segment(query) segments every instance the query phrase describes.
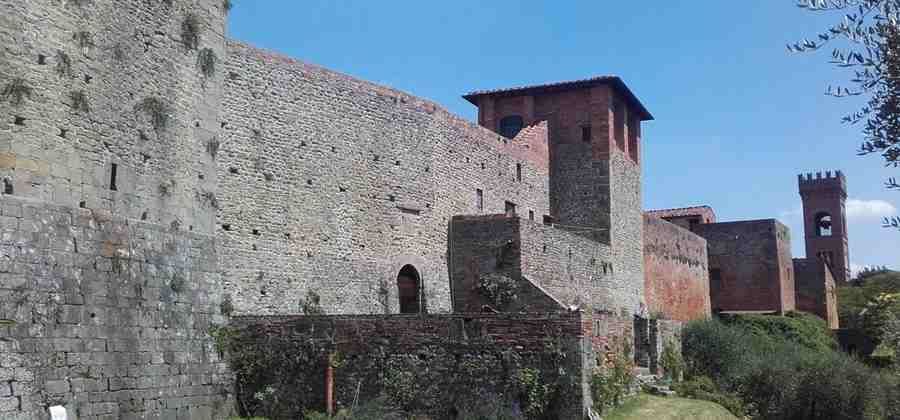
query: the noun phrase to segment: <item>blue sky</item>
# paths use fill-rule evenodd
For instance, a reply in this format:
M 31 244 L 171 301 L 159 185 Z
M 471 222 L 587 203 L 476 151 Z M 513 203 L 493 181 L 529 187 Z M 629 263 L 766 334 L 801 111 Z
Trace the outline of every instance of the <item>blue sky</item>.
M 458 0 L 453 2 L 345 0 L 237 0 L 230 16 L 229 36 L 306 61 L 434 100 L 455 113 L 474 121 L 476 109 L 459 96 L 471 90 L 514 86 L 611 74 L 620 75 L 657 119 L 644 125 L 644 208 L 660 208 L 707 204 L 714 208 L 720 221 L 777 217 L 792 228 L 794 257 L 804 255 L 796 174 L 809 171 L 841 168 L 848 176 L 850 202 L 848 208 L 851 264 L 900 266 L 900 232 L 880 228 L 880 216 L 894 214 L 900 206 L 900 193 L 883 190 L 884 177 L 898 175 L 899 169 L 885 168 L 877 156 L 859 157 L 854 154 L 860 142 L 859 127 L 843 125 L 840 118 L 857 107 L 860 99 L 836 99 L 823 96 L 826 85 L 847 80 L 846 74 L 828 65 L 829 52 L 799 55 L 786 52 L 785 43 L 813 35 L 839 16 L 807 13 L 795 7 L 794 0 L 759 0 L 752 2 L 701 0 L 673 2 L 593 1 Z

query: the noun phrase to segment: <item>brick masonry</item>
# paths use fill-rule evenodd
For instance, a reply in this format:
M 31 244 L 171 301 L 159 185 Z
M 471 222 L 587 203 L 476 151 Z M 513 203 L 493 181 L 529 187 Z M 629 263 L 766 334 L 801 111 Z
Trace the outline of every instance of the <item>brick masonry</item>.
M 707 241 L 683 228 L 653 216 L 644 215 L 644 265 L 645 275 L 644 290 L 647 309 L 651 315 L 659 315 L 667 319 L 686 321 L 710 316 L 710 297 L 707 246 Z
M 839 320 L 836 297 L 835 282 L 830 270 L 824 262 L 816 258 L 810 259 L 793 259 L 796 287 L 796 310 L 815 314 L 826 321 L 830 329 L 839 329 Z
M 583 314 L 577 311 L 555 314 L 454 314 L 432 315 L 346 315 L 313 317 L 301 316 L 243 316 L 234 318 L 232 325 L 261 341 L 269 337 L 295 337 L 299 340 L 313 338 L 336 343 L 336 350 L 342 357 L 341 367 L 335 369 L 335 398 L 339 407 L 352 404 L 358 390 L 360 401 L 367 401 L 381 394 L 383 385 L 379 381 L 387 369 L 386 360 L 407 357 L 424 361 L 423 369 L 408 372 L 415 377 L 428 375 L 437 376 L 446 390 L 464 384 L 455 381 L 472 379 L 458 376 L 460 372 L 486 358 L 489 369 L 479 371 L 477 385 L 480 394 L 470 397 L 478 399 L 485 394 L 497 395 L 503 390 L 491 388 L 507 380 L 510 374 L 500 361 L 511 350 L 523 356 L 544 354 L 549 342 L 556 343 L 565 354 L 561 364 L 551 366 L 539 364 L 521 366 L 540 369 L 543 378 L 554 378 L 561 368 L 566 374 L 559 388 L 558 419 L 580 419 L 587 415 L 591 402 L 587 381 L 594 361 L 590 345 L 583 332 Z M 319 386 L 312 387 L 311 394 L 320 396 L 318 405 L 324 410 L 324 381 L 315 380 L 325 376 L 324 364 L 318 371 L 301 372 Z M 420 396 L 416 399 L 424 405 L 435 398 Z M 427 348 L 435 358 L 421 353 Z M 327 360 L 327 354 L 321 354 L 321 360 Z M 447 410 L 433 414 L 446 415 Z M 523 357 L 525 363 L 534 360 Z M 463 404 L 475 401 L 458 401 Z
M 788 227 L 773 219 L 719 223 L 695 225 L 694 232 L 707 240 L 709 261 L 711 306 L 713 311 L 761 311 L 782 313 L 795 309 L 795 295 L 793 265 L 790 250 L 790 235 Z

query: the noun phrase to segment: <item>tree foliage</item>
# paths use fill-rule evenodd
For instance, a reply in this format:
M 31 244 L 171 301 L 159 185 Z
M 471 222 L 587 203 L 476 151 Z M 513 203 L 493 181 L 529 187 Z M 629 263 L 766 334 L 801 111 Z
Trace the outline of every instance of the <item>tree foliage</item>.
M 813 40 L 807 39 L 788 45 L 788 50 L 794 52 L 816 51 L 836 43 L 832 50 L 830 62 L 839 68 L 850 69 L 853 74 L 849 86 L 829 86 L 826 93 L 835 97 L 865 96 L 869 99 L 862 108 L 844 117 L 843 122 L 862 125 L 863 140 L 858 151 L 860 155 L 880 154 L 888 166 L 897 167 L 900 163 L 900 0 L 797 0 L 797 6 L 812 12 L 830 12 L 843 14 L 841 20 L 815 36 Z M 900 218 L 885 218 L 884 225 L 900 229 Z M 895 179 L 887 180 L 887 189 L 900 189 Z

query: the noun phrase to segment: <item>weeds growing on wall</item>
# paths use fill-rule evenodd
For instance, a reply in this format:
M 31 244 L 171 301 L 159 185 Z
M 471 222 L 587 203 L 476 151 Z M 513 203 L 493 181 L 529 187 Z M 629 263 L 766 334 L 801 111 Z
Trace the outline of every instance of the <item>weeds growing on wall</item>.
M 204 48 L 199 51 L 197 59 L 197 63 L 202 75 L 206 78 L 210 78 L 215 75 L 217 59 L 215 52 L 210 48 Z
M 23 78 L 15 78 L 4 86 L 2 93 L 3 98 L 11 103 L 12 105 L 17 106 L 21 104 L 26 98 L 30 99 L 32 95 L 33 90 Z
M 492 305 L 496 309 L 502 311 L 510 304 L 518 299 L 518 290 L 519 286 L 517 281 L 506 274 L 496 272 L 483 275 L 479 277 L 478 292 L 486 298 Z
M 85 114 L 89 113 L 91 109 L 86 93 L 82 90 L 77 90 L 69 92 L 69 98 L 71 102 L 71 106 L 72 110 L 78 113 Z
M 174 191 L 175 185 L 175 180 L 161 183 L 158 187 L 158 192 L 161 197 L 165 198 L 171 196 Z
M 56 63 L 55 70 L 57 74 L 61 77 L 71 77 L 72 73 L 72 64 L 71 59 L 68 54 L 62 51 L 57 51 L 56 58 Z
M 189 13 L 183 19 L 181 27 L 181 43 L 189 50 L 194 50 L 198 48 L 200 40 L 201 26 L 201 22 L 198 16 L 193 13 Z
M 308 289 L 306 294 L 304 298 L 300 300 L 300 311 L 305 315 L 321 315 L 325 313 L 320 303 L 320 296 L 312 289 Z
M 542 377 L 540 370 L 533 368 L 524 368 L 518 370 L 514 378 L 514 387 L 517 393 L 518 400 L 521 403 L 523 412 L 527 417 L 538 419 L 542 418 L 546 415 L 553 398 L 558 390 L 556 384 L 545 382 Z
M 437 420 L 453 419 L 540 420 L 555 419 L 567 386 L 573 386 L 559 368 L 564 365 L 557 354 L 537 353 L 520 353 L 514 349 L 490 350 L 479 340 L 422 346 L 412 350 L 393 352 L 383 345 L 379 335 L 360 337 L 353 354 L 339 353 L 336 348 L 334 332 L 320 327 L 294 328 L 277 333 L 258 326 L 220 327 L 211 331 L 218 349 L 224 356 L 235 375 L 239 413 L 244 416 L 261 416 L 273 419 L 320 419 L 322 414 L 311 410 L 321 410 L 324 404 L 322 377 L 329 363 L 335 370 L 335 395 L 339 419 L 365 420 L 408 419 L 424 416 Z
M 221 145 L 218 137 L 212 137 L 206 144 L 206 151 L 214 160 L 217 156 L 217 154 Z
M 198 192 L 197 195 L 198 200 L 204 205 L 215 210 L 220 210 L 220 205 L 216 196 L 214 192 L 210 191 L 204 191 L 202 192 Z
M 233 2 L 230 0 L 223 0 L 222 6 L 223 10 L 227 13 L 230 12 L 233 7 Z
M 93 36 L 90 32 L 86 31 L 79 31 L 74 34 L 73 38 L 77 46 L 78 46 L 83 50 L 87 50 L 95 45 L 94 43 Z
M 230 294 L 225 294 L 222 299 L 219 305 L 220 313 L 225 316 L 230 316 L 233 312 L 235 308 Z
M 169 122 L 171 110 L 167 104 L 157 97 L 147 97 L 134 106 L 135 111 L 145 114 L 149 119 L 150 123 L 157 132 L 161 131 L 167 128 Z

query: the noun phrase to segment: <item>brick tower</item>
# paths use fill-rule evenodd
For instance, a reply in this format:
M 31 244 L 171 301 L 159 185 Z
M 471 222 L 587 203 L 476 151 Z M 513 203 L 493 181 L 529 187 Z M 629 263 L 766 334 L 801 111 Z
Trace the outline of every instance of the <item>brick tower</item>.
M 818 258 L 826 262 L 831 270 L 836 283 L 840 285 L 845 284 L 850 279 L 849 264 L 848 241 L 846 222 L 845 202 L 847 195 L 846 179 L 841 171 L 827 171 L 824 175 L 820 172 L 816 173 L 815 177 L 810 173 L 799 175 L 799 190 L 802 200 L 803 208 L 806 254 L 807 259 Z

